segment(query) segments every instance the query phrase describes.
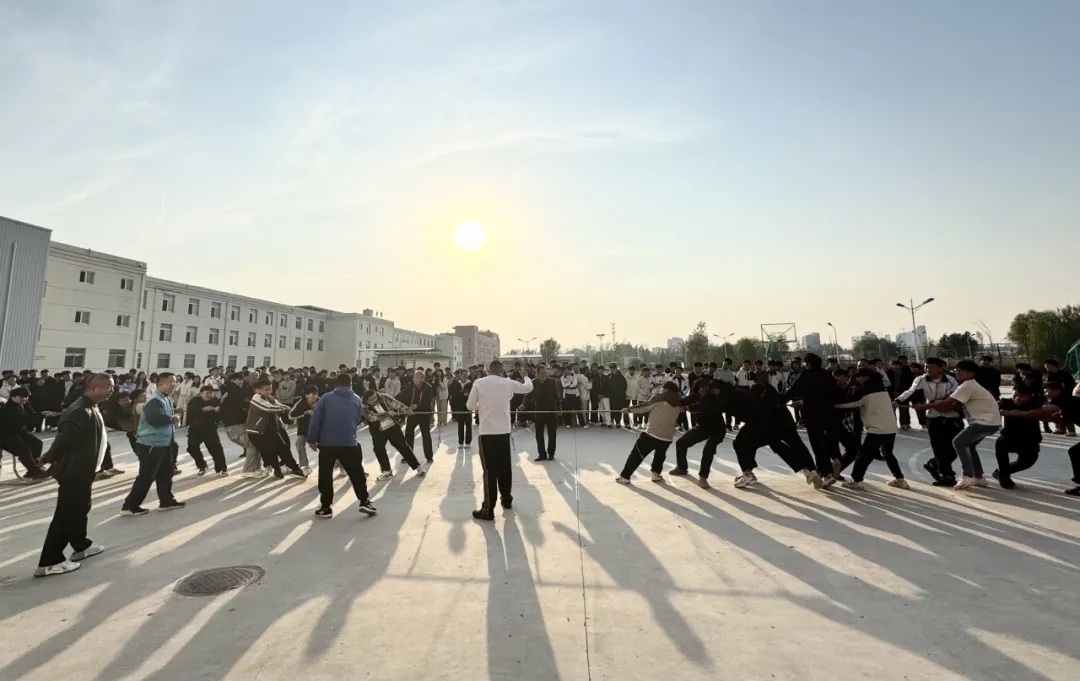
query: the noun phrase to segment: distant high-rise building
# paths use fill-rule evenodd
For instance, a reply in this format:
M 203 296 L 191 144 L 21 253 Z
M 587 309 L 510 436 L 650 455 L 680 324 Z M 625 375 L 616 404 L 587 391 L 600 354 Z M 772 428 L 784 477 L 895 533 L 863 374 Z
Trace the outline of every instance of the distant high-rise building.
M 927 343 L 927 331 L 925 326 L 920 325 L 916 327 L 915 332 L 905 331 L 897 334 L 896 339 L 897 345 L 902 348 L 912 349 L 916 347 L 926 347 Z
M 501 353 L 500 337 L 494 332 L 480 329 L 476 326 L 455 326 L 452 335 L 462 338 L 462 361 L 467 366 L 473 366 L 479 364 L 484 365 L 498 358 Z
M 804 336 L 802 346 L 809 351 L 817 351 L 821 349 L 821 337 L 819 332 L 813 332 Z
M 667 349 L 672 352 L 681 352 L 683 347 L 684 342 L 682 338 L 672 337 L 667 340 Z

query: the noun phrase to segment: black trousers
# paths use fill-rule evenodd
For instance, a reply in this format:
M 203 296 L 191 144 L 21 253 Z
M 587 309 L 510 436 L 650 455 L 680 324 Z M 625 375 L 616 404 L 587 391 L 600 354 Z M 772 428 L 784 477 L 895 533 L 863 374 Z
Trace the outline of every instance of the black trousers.
M 139 468 L 136 478 L 128 495 L 123 504 L 122 509 L 127 510 L 133 510 L 141 506 L 147 495 L 151 486 L 156 484 L 157 495 L 160 503 L 169 503 L 175 500 L 172 491 L 173 472 L 170 446 L 149 446 L 136 443 L 135 451 L 139 460 Z
M 798 433 L 789 414 L 786 422 L 772 423 L 767 421 L 750 423 L 744 423 L 732 444 L 742 471 L 752 471 L 757 467 L 756 452 L 760 447 L 768 445 L 795 472 L 814 468 L 814 460 Z
M 43 445 L 41 440 L 29 433 L 19 433 L 0 440 L 0 450 L 8 450 L 27 470 L 28 477 L 38 477 L 42 472 L 36 461 L 42 455 Z
M 869 466 L 875 459 L 878 453 L 882 454 L 889 469 L 894 478 L 901 479 L 905 477 L 893 452 L 896 437 L 895 433 L 885 434 L 868 433 L 858 453 L 854 459 L 854 466 L 852 470 L 852 479 L 857 482 L 862 481 Z M 845 454 L 841 464 L 846 467 L 850 460 L 850 454 Z
M 999 437 L 995 444 L 995 453 L 998 464 L 999 480 L 1009 481 L 1013 474 L 1029 469 L 1035 464 L 1039 456 L 1039 446 L 1036 442 L 1029 445 L 1015 445 L 1009 442 L 1003 437 Z M 1014 451 L 1017 455 L 1016 462 L 1010 462 L 1010 455 Z
M 810 446 L 814 454 L 815 466 L 819 473 L 824 476 L 832 471 L 832 460 L 841 458 L 839 446 L 842 430 L 842 425 L 839 418 L 821 418 L 807 419 L 804 414 L 804 421 Z
M 371 435 L 376 457 L 383 472 L 390 471 L 391 467 L 386 447 L 387 443 L 393 445 L 410 467 L 415 470 L 420 466 L 411 446 L 412 439 L 408 442 L 400 427 L 396 425 L 385 429 L 371 429 Z
M 226 472 L 227 468 L 223 447 L 216 428 L 208 426 L 193 428 L 189 427 L 187 441 L 187 451 L 200 470 L 205 470 L 207 465 L 201 451 L 201 445 L 205 444 L 213 462 L 215 472 Z
M 535 426 L 535 434 L 537 446 L 537 453 L 539 457 L 549 457 L 554 458 L 556 449 L 558 425 L 558 418 L 557 414 L 543 413 L 534 414 Z M 547 434 L 547 442 L 545 445 L 545 429 Z
M 957 457 L 955 448 L 952 443 L 953 438 L 964 428 L 961 419 L 955 418 L 934 417 L 927 419 L 927 428 L 931 447 L 939 474 L 944 478 L 951 478 L 956 477 L 951 465 Z
M 332 507 L 334 495 L 334 482 L 333 475 L 335 463 L 340 463 L 351 483 L 354 491 L 360 503 L 364 504 L 368 502 L 369 498 L 363 466 L 361 445 L 351 446 L 321 446 L 319 452 L 319 465 L 318 484 L 321 508 L 328 509 Z
M 610 413 L 613 424 L 617 426 L 621 426 L 622 422 L 622 413 L 621 411 L 622 407 L 620 406 L 616 409 L 613 404 Z M 627 426 L 631 425 L 628 419 Z
M 1080 485 L 1080 443 L 1072 446 L 1067 452 L 1070 459 L 1073 475 L 1072 481 Z
M 641 433 L 635 443 L 631 452 L 626 461 L 621 473 L 621 477 L 629 479 L 649 454 L 653 455 L 651 471 L 658 474 L 662 472 L 664 463 L 666 459 L 666 452 L 670 445 L 670 441 L 662 440 L 645 433 Z
M 700 477 L 707 478 L 711 470 L 711 465 L 716 453 L 717 447 L 725 438 L 726 431 L 722 429 L 718 431 L 708 431 L 702 428 L 696 427 L 675 441 L 677 465 L 679 469 L 688 470 L 687 451 L 690 447 L 702 442 L 706 443 L 703 448 L 700 466 Z
M 583 426 L 586 424 L 584 414 L 580 413 L 581 405 L 580 397 L 575 395 L 568 395 L 563 397 L 564 421 L 564 425 L 568 426 L 572 426 L 576 424 Z
M 39 562 L 39 567 L 46 567 L 62 563 L 66 558 L 64 551 L 69 544 L 75 552 L 86 550 L 93 542 L 87 537 L 88 517 L 91 506 L 91 496 L 92 480 L 74 480 L 60 479 L 58 488 L 56 508 L 47 532 Z
M 471 444 L 472 440 L 472 423 L 468 415 L 463 416 L 454 416 L 457 424 L 459 446 L 466 444 Z
M 599 411 L 599 400 L 600 398 L 598 393 L 595 392 L 590 394 L 590 404 L 589 421 L 592 423 L 597 423 L 601 422 Z
M 910 409 L 905 405 L 899 405 L 897 409 L 899 417 L 899 424 L 902 426 L 910 426 L 911 421 L 910 414 Z
M 277 471 L 283 466 L 291 471 L 300 468 L 292 455 L 292 451 L 286 434 L 278 430 L 273 430 L 267 433 L 260 434 L 256 433 L 248 433 L 251 444 L 255 446 L 262 459 L 264 467 L 270 467 Z
M 504 503 L 512 501 L 511 487 L 512 481 L 510 434 L 479 435 L 479 451 L 483 472 L 483 489 L 484 493 L 482 511 L 493 512 L 497 498 L 501 495 Z
M 430 430 L 431 426 L 431 419 L 430 415 L 412 415 L 407 418 L 405 433 L 404 435 L 407 442 L 412 443 L 415 441 L 415 431 L 419 426 L 425 457 L 428 461 L 433 461 L 433 450 Z

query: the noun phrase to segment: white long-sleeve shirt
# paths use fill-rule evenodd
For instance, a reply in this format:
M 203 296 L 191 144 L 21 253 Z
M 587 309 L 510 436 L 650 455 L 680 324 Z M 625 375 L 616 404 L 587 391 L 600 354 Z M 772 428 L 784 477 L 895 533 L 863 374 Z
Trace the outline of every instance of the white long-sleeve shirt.
M 511 433 L 510 401 L 515 394 L 527 394 L 533 391 L 532 381 L 526 376 L 523 383 L 499 376 L 489 375 L 474 381 L 467 402 L 467 408 L 471 411 L 479 411 L 479 435 L 497 435 Z
M 898 428 L 894 411 L 892 407 L 892 401 L 885 390 L 864 395 L 858 401 L 845 403 L 836 405 L 837 408 L 859 408 L 862 422 L 866 432 L 876 434 L 894 434 L 898 432 Z
M 938 381 L 931 380 L 927 374 L 921 374 L 915 378 L 911 387 L 906 391 L 896 397 L 896 402 L 904 402 L 914 395 L 918 391 L 922 390 L 926 404 L 946 399 L 956 389 L 958 384 L 955 379 L 947 374 L 943 374 Z M 941 417 L 952 418 L 960 418 L 961 414 L 954 412 L 942 413 L 934 409 L 930 409 L 925 412 L 928 418 L 937 418 Z
M 751 387 L 754 381 L 749 378 L 749 374 L 754 370 L 748 370 L 740 369 L 735 373 L 736 385 L 743 387 Z
M 561 382 L 564 396 L 575 396 L 579 395 L 579 384 L 578 375 L 571 373 L 562 375 Z

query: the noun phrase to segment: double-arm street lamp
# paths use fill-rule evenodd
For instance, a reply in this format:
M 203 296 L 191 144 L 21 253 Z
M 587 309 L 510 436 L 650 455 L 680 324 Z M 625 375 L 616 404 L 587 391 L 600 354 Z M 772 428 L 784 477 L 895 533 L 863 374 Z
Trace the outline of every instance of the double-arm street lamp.
M 913 299 L 909 299 L 909 304 L 907 305 L 898 302 L 895 306 L 903 308 L 909 311 L 911 315 L 913 337 L 915 349 L 916 361 L 921 363 L 919 334 L 917 328 L 915 318 L 915 313 L 925 305 L 935 300 L 932 296 L 918 305 L 914 304 Z

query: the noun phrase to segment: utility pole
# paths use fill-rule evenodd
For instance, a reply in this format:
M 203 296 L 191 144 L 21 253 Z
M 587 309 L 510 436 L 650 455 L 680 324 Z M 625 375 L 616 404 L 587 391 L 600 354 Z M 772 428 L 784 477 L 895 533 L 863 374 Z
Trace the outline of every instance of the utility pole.
M 607 334 L 601 333 L 595 335 L 599 341 L 599 364 L 603 367 L 603 340 Z
M 612 340 L 613 348 L 617 345 L 616 334 L 616 327 L 614 321 L 611 325 Z

